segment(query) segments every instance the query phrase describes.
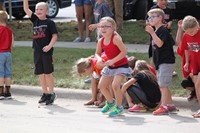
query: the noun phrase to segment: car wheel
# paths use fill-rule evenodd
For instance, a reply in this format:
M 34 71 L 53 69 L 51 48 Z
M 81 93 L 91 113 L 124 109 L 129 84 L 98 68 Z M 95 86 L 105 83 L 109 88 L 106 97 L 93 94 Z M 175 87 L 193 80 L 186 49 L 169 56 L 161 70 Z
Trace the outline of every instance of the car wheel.
M 47 0 L 48 8 L 49 12 L 48 15 L 49 18 L 53 18 L 57 16 L 56 15 L 58 14 L 59 9 L 59 5 L 57 1 L 55 0 Z
M 140 19 L 144 20 L 146 17 L 148 11 L 150 7 L 150 5 L 148 1 L 149 0 L 139 0 L 136 7 L 137 9 L 136 10 L 137 14 L 136 12 L 136 19 L 138 20 L 142 20 Z
M 21 13 L 16 13 L 15 15 L 15 13 L 11 15 L 14 17 L 18 20 L 22 19 L 26 14 L 24 13 L 26 12 L 19 12 Z

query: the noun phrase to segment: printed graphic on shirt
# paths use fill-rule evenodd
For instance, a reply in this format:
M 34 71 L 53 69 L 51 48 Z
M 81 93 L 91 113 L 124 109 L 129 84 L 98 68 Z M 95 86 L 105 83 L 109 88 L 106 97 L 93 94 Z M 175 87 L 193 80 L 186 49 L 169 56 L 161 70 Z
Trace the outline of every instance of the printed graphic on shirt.
M 197 43 L 199 42 L 189 42 L 187 43 L 188 47 L 188 48 L 190 51 L 197 52 L 200 50 L 200 44 Z
M 47 36 L 45 34 L 46 28 L 47 30 L 47 25 L 40 25 L 42 26 L 37 26 L 33 28 L 33 39 L 45 38 L 43 37 Z

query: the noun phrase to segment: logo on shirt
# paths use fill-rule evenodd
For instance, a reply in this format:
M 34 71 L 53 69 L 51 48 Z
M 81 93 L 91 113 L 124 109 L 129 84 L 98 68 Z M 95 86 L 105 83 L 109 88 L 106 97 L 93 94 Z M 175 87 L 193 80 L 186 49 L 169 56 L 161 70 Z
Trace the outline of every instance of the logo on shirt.
M 188 43 L 188 48 L 190 51 L 197 52 L 200 50 L 200 44 L 197 43 L 199 42 L 188 42 L 187 45 Z
M 33 39 L 44 38 L 46 36 L 45 33 L 47 26 L 48 25 L 40 25 L 42 26 L 37 26 L 33 28 Z

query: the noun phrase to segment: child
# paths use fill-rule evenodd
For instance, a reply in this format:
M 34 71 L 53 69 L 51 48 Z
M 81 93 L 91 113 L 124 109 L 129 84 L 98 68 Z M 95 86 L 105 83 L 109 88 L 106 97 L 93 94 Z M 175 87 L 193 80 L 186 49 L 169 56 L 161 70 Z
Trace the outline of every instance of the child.
M 106 105 L 102 108 L 101 112 L 104 113 L 108 112 L 112 107 L 113 109 L 109 114 L 110 117 L 115 116 L 117 116 L 123 113 L 122 98 L 122 93 L 120 89 L 120 86 L 124 79 L 124 77 L 131 77 L 131 70 L 128 65 L 128 61 L 126 57 L 127 51 L 125 46 L 120 37 L 114 33 L 116 30 L 116 24 L 114 20 L 109 17 L 105 17 L 100 20 L 99 27 L 100 32 L 103 37 L 98 41 L 97 45 L 96 54 L 95 54 L 98 60 L 99 61 L 97 63 L 101 66 L 105 66 L 102 71 L 102 76 L 99 82 L 99 87 L 102 93 L 106 99 Z M 102 52 L 103 49 L 108 59 L 105 63 L 102 59 L 100 56 Z M 114 100 L 109 90 L 108 91 L 109 85 L 112 85 L 112 88 L 114 92 L 114 96 L 117 100 Z
M 94 31 L 92 30 L 97 29 L 99 21 L 100 21 L 100 19 L 107 16 L 112 17 L 113 15 L 109 8 L 109 5 L 103 0 L 94 0 L 96 1 L 94 6 L 93 8 L 93 12 L 95 24 L 93 24 L 89 25 L 89 30 Z M 97 35 L 97 40 L 101 37 L 98 30 L 96 31 Z
M 99 99 L 100 100 L 97 100 L 98 88 L 98 84 L 101 74 L 102 67 L 98 66 L 97 63 L 97 59 L 93 56 L 89 56 L 91 57 L 83 58 L 79 59 L 76 63 L 74 67 L 74 71 L 80 75 L 80 76 L 85 75 L 92 75 L 91 87 L 92 89 L 92 99 L 85 103 L 84 105 L 92 105 L 94 104 L 98 106 L 102 103 L 104 102 L 104 97 L 101 95 Z M 104 60 L 105 62 L 106 58 L 106 57 L 104 53 L 103 52 L 101 56 Z
M 39 101 L 39 103 L 46 103 L 46 105 L 52 104 L 56 98 L 56 94 L 54 92 L 54 78 L 52 74 L 53 70 L 54 72 L 53 65 L 53 46 L 56 42 L 57 38 L 57 30 L 54 22 L 46 17 L 46 16 L 48 12 L 48 6 L 47 4 L 43 2 L 39 2 L 36 6 L 35 10 L 36 14 L 33 13 L 29 8 L 28 0 L 24 0 L 24 10 L 29 17 L 33 24 L 33 32 L 34 30 L 33 37 L 34 58 L 35 68 L 35 74 L 39 76 L 40 83 L 42 87 L 43 91 L 43 95 Z
M 156 76 L 150 71 L 146 62 L 142 60 L 138 60 L 137 62 L 136 60 L 136 65 L 133 72 L 133 78 L 132 78 L 125 83 L 124 84 L 121 90 L 123 94 L 127 89 L 128 94 L 131 98 L 135 104 L 134 106 L 128 109 L 131 112 L 145 112 L 150 108 L 154 108 L 158 105 L 159 101 L 160 103 L 161 95 L 158 83 L 157 82 Z
M 154 115 L 158 115 L 167 114 L 169 110 L 170 111 L 175 111 L 176 107 L 172 104 L 172 98 L 171 93 L 169 88 L 172 78 L 175 62 L 175 57 L 173 49 L 173 45 L 171 40 L 171 36 L 169 32 L 166 27 L 163 26 L 164 13 L 162 9 L 156 8 L 158 9 L 151 9 L 148 13 L 148 18 L 150 25 L 146 26 L 146 30 L 151 36 L 151 40 L 153 60 L 157 71 L 158 73 L 158 82 L 160 87 L 162 99 L 161 100 L 161 104 L 159 108 L 155 111 L 153 113 Z M 152 26 L 156 27 L 155 28 L 155 32 L 154 30 Z
M 191 16 L 186 16 L 183 20 L 182 25 L 183 29 L 185 32 L 182 39 L 182 49 L 185 50 L 185 63 L 184 67 L 185 71 L 189 72 L 190 74 L 190 76 L 193 80 L 195 84 L 195 89 L 198 102 L 200 103 L 200 63 L 199 59 L 200 55 L 200 30 L 198 22 L 195 17 Z M 196 117 L 200 117 L 200 111 L 199 111 L 192 116 Z
M 12 67 L 12 56 L 11 51 L 14 40 L 13 34 L 12 30 L 8 27 L 6 25 L 8 18 L 7 20 L 7 15 L 6 11 L 1 10 L 0 13 L 0 43 L 1 41 L 0 48 L 0 100 L 5 98 L 10 99 L 11 97 L 10 86 L 11 88 Z M 5 86 L 5 91 L 4 88 L 4 84 Z
M 182 58 L 182 69 L 183 75 L 185 78 L 186 79 L 182 80 L 181 84 L 183 88 L 184 88 L 191 91 L 190 95 L 187 98 L 188 102 L 189 101 L 193 99 L 196 98 L 196 94 L 193 81 L 192 80 L 190 76 L 189 77 L 189 72 L 184 70 L 184 67 L 183 67 L 185 64 L 185 56 L 184 49 L 182 47 L 182 43 L 183 45 L 182 41 L 183 31 L 182 24 L 182 20 L 179 20 L 178 23 L 178 28 L 176 38 L 176 42 L 178 46 L 177 52 Z

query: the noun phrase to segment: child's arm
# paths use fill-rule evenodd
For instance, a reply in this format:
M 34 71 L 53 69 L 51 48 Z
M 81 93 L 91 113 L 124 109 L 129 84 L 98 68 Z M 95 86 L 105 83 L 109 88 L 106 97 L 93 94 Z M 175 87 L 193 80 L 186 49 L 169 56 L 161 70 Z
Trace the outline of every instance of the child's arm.
M 109 60 L 106 62 L 107 66 L 111 66 L 118 61 L 125 57 L 127 53 L 127 50 L 124 44 L 119 36 L 114 36 L 113 41 L 114 44 L 118 47 L 121 52 L 114 58 L 111 60 Z
M 185 59 L 186 61 L 184 67 L 185 71 L 187 71 L 188 73 L 189 69 L 188 71 L 189 63 L 189 50 L 185 50 Z
M 163 46 L 164 42 L 157 36 L 153 28 L 151 27 L 153 26 L 149 26 L 147 25 L 145 29 L 151 36 L 153 40 L 155 43 L 159 48 Z
M 53 46 L 56 42 L 57 40 L 57 34 L 53 34 L 52 37 L 51 41 L 50 41 L 49 45 L 48 45 L 44 47 L 43 46 L 43 51 L 46 52 L 48 52 Z
M 178 28 L 176 36 L 176 42 L 179 48 L 181 49 L 181 45 L 183 33 L 182 24 L 182 20 L 179 20 L 178 23 Z
M 97 27 L 98 29 L 98 25 L 99 23 L 95 24 L 90 24 L 88 27 L 89 30 L 92 31 L 96 29 Z
M 97 66 L 96 64 L 97 68 L 102 68 L 107 65 L 104 63 L 102 58 L 101 57 L 102 49 L 101 45 L 102 37 L 100 40 L 99 38 L 96 49 L 95 56 L 96 57 L 98 61 L 97 62 Z
M 123 95 L 124 91 L 125 93 L 128 88 L 129 87 L 135 83 L 136 83 L 136 79 L 135 78 L 131 78 L 131 79 L 124 83 L 121 90 L 121 91 Z
M 25 13 L 30 17 L 31 17 L 32 13 L 33 12 L 29 9 L 29 5 L 28 0 L 22 0 L 24 1 L 23 5 Z

